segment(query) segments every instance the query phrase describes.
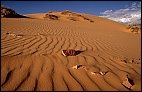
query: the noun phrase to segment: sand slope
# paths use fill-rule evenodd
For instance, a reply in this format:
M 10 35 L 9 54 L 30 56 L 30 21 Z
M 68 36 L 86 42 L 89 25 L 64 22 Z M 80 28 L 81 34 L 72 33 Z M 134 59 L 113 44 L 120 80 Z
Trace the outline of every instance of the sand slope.
M 55 15 L 60 16 L 59 20 L 55 20 L 41 19 L 42 14 L 41 13 L 38 19 L 36 13 L 35 15 L 37 19 L 32 19 L 24 18 L 26 19 L 7 18 L 9 19 L 4 18 L 2 19 L 1 38 L 1 86 L 2 90 L 14 90 L 18 91 L 22 90 L 31 91 L 38 91 L 45 90 L 43 91 L 60 90 L 71 90 L 69 91 L 78 90 L 99 90 L 126 91 L 130 90 L 139 91 L 141 90 L 141 62 L 140 53 L 141 49 L 140 46 L 141 34 L 136 34 L 128 33 L 125 25 L 114 22 L 106 19 L 91 15 L 81 14 L 83 16 L 94 21 L 95 22 L 90 22 L 83 19 L 79 17 L 77 21 L 73 21 L 68 19 L 69 15 L 62 15 L 59 13 L 54 13 Z M 84 51 L 76 56 L 72 56 L 64 57 L 60 52 L 65 49 L 70 49 L 79 50 Z M 76 69 L 76 65 L 80 65 L 80 67 Z

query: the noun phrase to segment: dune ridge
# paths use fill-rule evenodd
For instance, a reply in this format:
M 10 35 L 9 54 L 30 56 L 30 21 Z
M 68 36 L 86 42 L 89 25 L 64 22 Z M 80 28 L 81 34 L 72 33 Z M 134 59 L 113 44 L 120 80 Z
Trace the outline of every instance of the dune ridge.
M 134 34 L 126 32 L 128 30 L 125 25 L 95 16 L 84 14 L 80 14 L 83 16 L 93 21 L 93 22 L 84 21 L 84 20 L 77 17 L 80 21 L 71 21 L 67 19 L 68 14 L 64 16 L 60 13 L 51 12 L 49 13 L 60 17 L 56 20 L 40 19 L 36 17 L 43 18 L 45 14 L 39 16 L 35 14 L 32 14 L 37 18 L 24 19 L 10 18 L 2 18 L 1 39 L 1 86 L 2 90 L 13 91 L 60 91 L 99 91 L 131 91 L 141 91 L 141 65 L 140 50 L 141 52 L 140 43 L 140 34 Z M 75 56 L 71 56 L 65 57 L 61 54 L 61 50 L 70 49 L 84 51 L 79 54 Z

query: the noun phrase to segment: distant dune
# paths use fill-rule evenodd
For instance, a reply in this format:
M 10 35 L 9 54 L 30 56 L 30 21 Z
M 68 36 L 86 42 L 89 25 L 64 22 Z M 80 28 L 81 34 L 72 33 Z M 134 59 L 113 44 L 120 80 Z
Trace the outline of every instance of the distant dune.
M 69 11 L 64 11 L 62 12 L 51 12 L 45 13 L 31 14 L 23 15 L 30 18 L 1 18 L 1 89 L 7 91 L 83 91 L 81 90 L 88 91 L 141 91 L 141 42 L 140 44 L 141 37 L 141 33 L 133 34 L 127 27 L 129 26 L 119 23 L 103 18 L 93 15 L 85 14 Z M 64 56 L 61 54 L 62 50 L 68 50 L 70 49 L 81 51 L 82 52 L 78 54 L 73 56 Z

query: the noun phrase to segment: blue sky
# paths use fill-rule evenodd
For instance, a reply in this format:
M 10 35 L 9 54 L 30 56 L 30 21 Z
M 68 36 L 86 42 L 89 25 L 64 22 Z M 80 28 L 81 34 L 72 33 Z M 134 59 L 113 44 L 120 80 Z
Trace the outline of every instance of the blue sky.
M 86 13 L 91 14 L 100 15 L 98 16 L 102 15 L 102 12 L 104 12 L 108 10 L 114 10 L 112 11 L 118 10 L 124 8 L 126 8 L 131 5 L 133 1 L 2 1 L 1 4 L 7 7 L 14 9 L 17 13 L 24 14 L 35 13 L 39 13 L 51 11 L 57 11 L 70 10 L 76 12 Z
M 6 7 L 13 9 L 18 13 L 21 14 L 41 13 L 47 13 L 49 11 L 59 11 L 70 10 L 76 12 L 91 14 L 93 14 L 102 17 L 119 22 L 132 23 L 141 23 L 141 1 L 3 1 L 0 3 Z

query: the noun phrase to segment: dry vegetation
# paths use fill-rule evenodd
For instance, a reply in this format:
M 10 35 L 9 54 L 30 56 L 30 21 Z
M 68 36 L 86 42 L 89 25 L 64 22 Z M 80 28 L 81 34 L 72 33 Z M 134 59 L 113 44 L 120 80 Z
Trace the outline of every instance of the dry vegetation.
M 133 33 L 137 34 L 140 33 L 141 29 L 141 25 L 139 24 L 137 25 L 128 25 L 127 29 L 128 29 Z
M 51 14 L 45 14 L 45 17 L 43 18 L 46 18 L 54 20 L 58 20 L 60 18 L 58 16 Z
M 66 11 L 61 12 L 62 15 L 68 15 L 69 16 L 68 19 L 75 21 L 79 20 L 76 18 L 81 18 L 90 22 L 94 22 L 94 21 L 80 14 L 75 13 L 71 11 L 66 10 Z

